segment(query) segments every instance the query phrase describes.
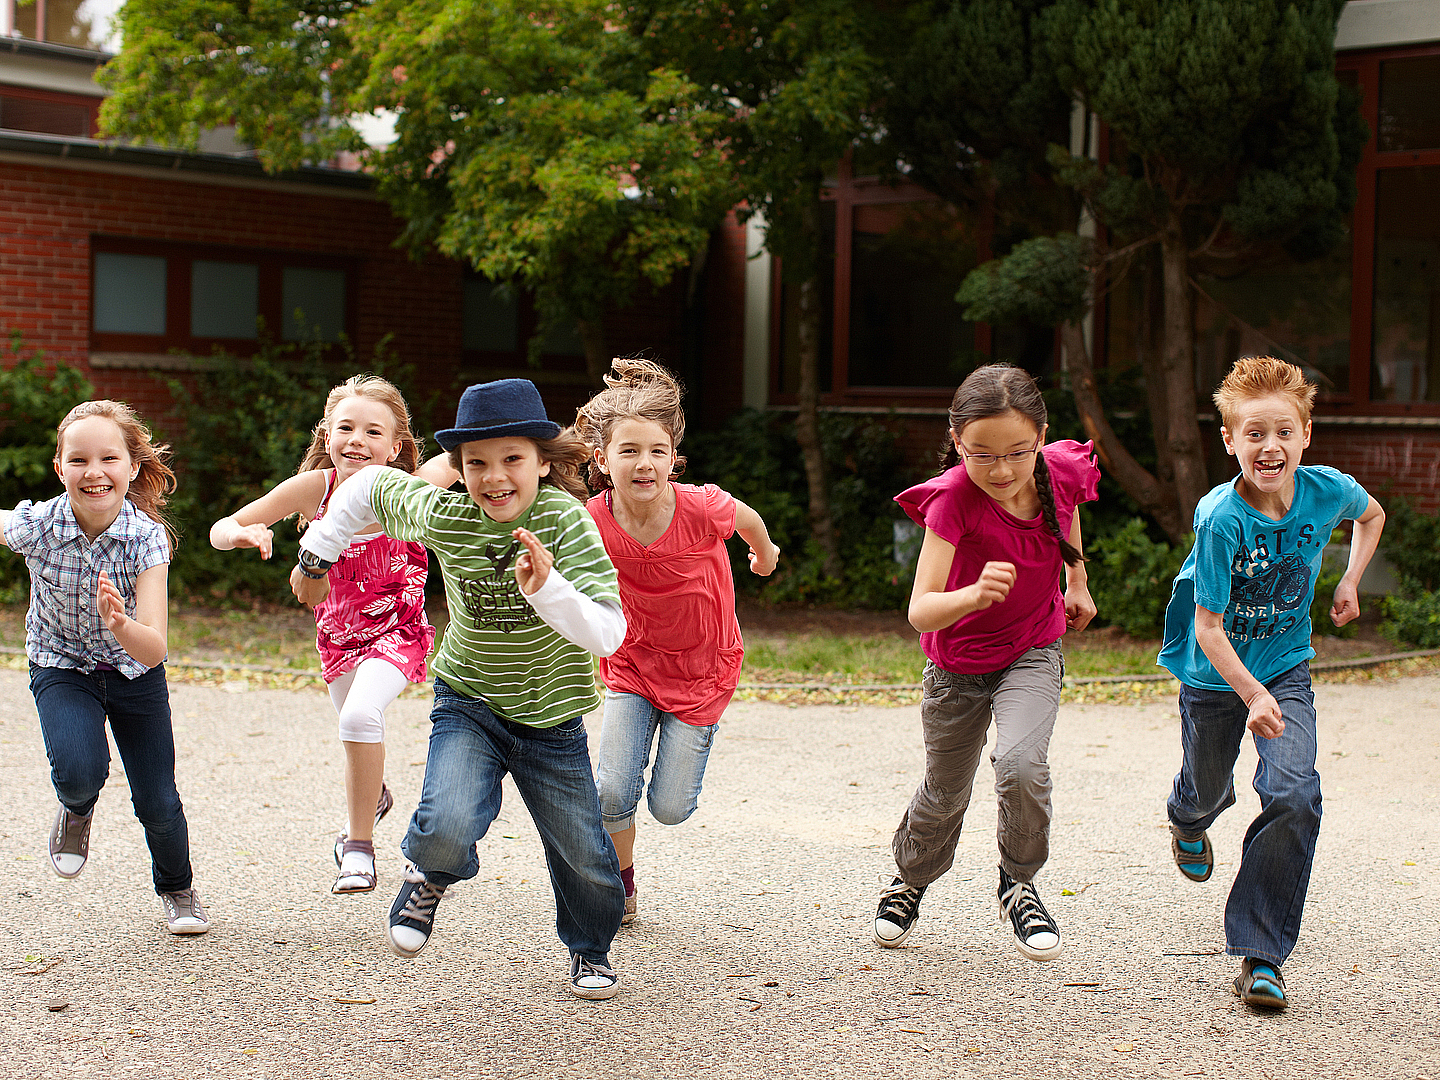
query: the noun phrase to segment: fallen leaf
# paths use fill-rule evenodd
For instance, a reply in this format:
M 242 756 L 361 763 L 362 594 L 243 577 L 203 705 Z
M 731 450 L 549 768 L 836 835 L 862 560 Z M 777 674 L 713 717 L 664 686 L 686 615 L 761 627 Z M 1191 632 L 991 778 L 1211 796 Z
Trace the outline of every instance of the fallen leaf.
M 1115 1045 L 1113 1048 L 1115 1052 L 1124 1053 L 1133 1052 L 1134 1048 L 1133 1043 L 1124 1043 Z
M 1063 986 L 1070 987 L 1097 987 L 1103 984 L 1099 982 L 1093 981 L 1079 981 L 1077 982 L 1067 982 L 1062 984 Z
M 335 997 L 335 1002 L 339 1004 L 356 1005 L 368 1005 L 377 1003 L 375 998 L 365 998 Z
M 1061 896 L 1073 896 L 1078 894 L 1075 891 L 1068 889 L 1061 889 Z
M 762 983 L 763 986 L 768 987 L 775 987 L 779 986 L 778 981 L 767 981 Z

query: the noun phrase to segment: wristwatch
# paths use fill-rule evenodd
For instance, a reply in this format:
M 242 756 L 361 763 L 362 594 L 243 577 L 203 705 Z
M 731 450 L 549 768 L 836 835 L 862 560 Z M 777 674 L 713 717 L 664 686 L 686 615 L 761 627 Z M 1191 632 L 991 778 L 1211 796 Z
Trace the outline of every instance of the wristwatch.
M 315 580 L 323 579 L 333 563 L 323 559 L 311 552 L 302 548 L 299 553 L 298 566 L 303 576 Z

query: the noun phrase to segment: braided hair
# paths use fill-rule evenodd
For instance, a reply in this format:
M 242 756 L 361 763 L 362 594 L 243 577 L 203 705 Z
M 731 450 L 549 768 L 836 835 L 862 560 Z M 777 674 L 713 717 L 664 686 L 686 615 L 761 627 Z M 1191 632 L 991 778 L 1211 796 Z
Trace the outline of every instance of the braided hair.
M 1031 421 L 1039 433 L 1048 424 L 1048 412 L 1038 386 L 1032 377 L 1022 369 L 1006 363 L 995 363 L 979 367 L 967 377 L 956 391 L 949 410 L 950 429 L 941 456 L 941 471 L 947 470 L 962 462 L 955 443 L 968 423 L 1014 411 Z M 1064 535 L 1059 525 L 1052 482 L 1043 452 L 1037 449 L 1034 476 L 1045 525 L 1058 542 L 1064 563 L 1071 566 L 1088 560 Z

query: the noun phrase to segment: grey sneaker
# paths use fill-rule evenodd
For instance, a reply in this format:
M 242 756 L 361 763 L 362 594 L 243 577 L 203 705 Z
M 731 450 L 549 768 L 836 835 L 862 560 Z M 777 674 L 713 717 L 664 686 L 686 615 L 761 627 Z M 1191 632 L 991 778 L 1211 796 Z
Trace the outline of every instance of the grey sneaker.
M 193 888 L 159 894 L 170 932 L 179 935 L 202 934 L 210 929 L 210 920 L 197 891 Z
M 93 815 L 81 816 L 70 812 L 63 804 L 59 804 L 56 816 L 48 840 L 48 851 L 51 864 L 56 873 L 63 878 L 70 879 L 75 877 L 84 869 L 88 856 L 88 843 Z
M 628 925 L 634 921 L 637 915 L 637 903 L 636 894 L 632 892 L 624 898 L 624 909 L 621 921 L 621 925 Z
M 577 952 L 572 954 L 568 977 L 568 984 L 572 993 L 581 998 L 592 1000 L 602 1000 L 612 998 L 618 990 L 619 980 L 615 972 L 605 964 L 587 959 Z

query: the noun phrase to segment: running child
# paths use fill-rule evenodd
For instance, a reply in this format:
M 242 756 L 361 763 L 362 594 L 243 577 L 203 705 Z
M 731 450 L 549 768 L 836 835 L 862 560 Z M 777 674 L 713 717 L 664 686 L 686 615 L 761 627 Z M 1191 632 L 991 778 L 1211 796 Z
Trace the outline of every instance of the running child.
M 171 933 L 200 934 L 210 929 L 210 919 L 193 884 L 187 820 L 175 783 L 175 753 L 164 661 L 167 653 L 168 573 L 175 537 L 163 511 L 176 480 L 165 462 L 169 448 L 158 444 L 127 404 L 96 399 L 73 407 L 58 426 L 54 466 L 66 493 L 38 504 L 28 499 L 0 515 L 0 542 L 25 558 L 32 582 L 26 623 L 30 681 L 59 804 L 48 841 L 49 864 L 63 878 L 75 878 L 86 866 L 94 809 L 109 772 L 110 759 L 105 729 L 107 719 L 125 770 L 134 811 L 143 827 L 152 860 L 152 879 Z
M 314 608 L 322 673 L 339 718 L 339 731 L 345 753 L 345 788 L 349 823 L 334 845 L 338 873 L 331 890 L 338 894 L 371 892 L 377 885 L 372 831 L 394 804 L 384 780 L 384 712 L 408 683 L 426 680 L 426 658 L 436 635 L 423 610 L 428 558 L 423 544 L 395 540 L 373 526 L 357 535 L 329 570 L 329 595 Z M 403 396 L 393 384 L 375 375 L 356 375 L 332 389 L 298 473 L 211 527 L 210 541 L 216 549 L 256 548 L 265 560 L 273 554 L 272 524 L 297 513 L 304 523 L 321 520 L 334 493 L 365 466 L 378 463 L 408 474 L 416 469 L 420 452 Z
M 500 811 L 503 776 L 511 774 L 541 834 L 556 900 L 558 934 L 570 953 L 567 986 L 579 998 L 610 998 L 619 986 L 607 954 L 623 913 L 624 897 L 616 856 L 603 830 L 582 715 L 598 706 L 591 655 L 610 655 L 624 641 L 625 623 L 614 573 L 594 523 L 579 500 L 587 494 L 579 471 L 588 457 L 583 442 L 548 419 L 536 387 L 525 379 L 508 379 L 467 387 L 459 401 L 455 426 L 435 434 L 466 486 L 457 493 L 392 469 L 364 468 L 336 494 L 326 515 L 303 536 L 294 592 L 305 604 L 321 601 L 328 587 L 327 570 L 358 531 L 379 524 L 390 536 L 427 544 L 438 559 L 452 618 L 436 654 L 431 734 L 421 797 L 401 847 L 410 864 L 387 919 L 386 939 L 397 956 L 414 957 L 428 944 L 439 902 L 450 886 L 479 872 L 476 845 Z
M 1060 639 L 1067 629 L 1083 630 L 1097 613 L 1087 587 L 1078 505 L 1096 498 L 1099 475 L 1090 445 L 1064 440 L 1046 445 L 1047 409 L 1031 376 L 1005 363 L 979 367 L 959 386 L 949 411 L 950 426 L 940 475 L 896 497 L 908 515 L 925 529 L 908 615 L 926 656 L 921 716 L 926 752 L 925 775 L 892 840 L 898 874 L 882 893 L 871 933 L 877 945 L 895 948 L 910 936 L 927 886 L 950 869 L 992 716 L 997 732 L 991 757 L 999 806 L 999 898 L 1001 918 L 1010 918 L 1019 953 L 1038 962 L 1053 959 L 1062 949 L 1059 928 L 1038 897 L 1032 881 L 1048 858 L 1051 811 L 1048 746 L 1055 722 L 1064 665 Z M 1066 589 L 1058 587 L 1063 564 Z
M 1236 800 L 1233 772 L 1245 731 L 1251 731 L 1260 760 L 1253 781 L 1262 809 L 1249 827 L 1225 910 L 1226 953 L 1243 959 L 1232 989 L 1248 1005 L 1282 1010 L 1289 1003 L 1281 970 L 1297 942 L 1321 818 L 1315 707 L 1307 662 L 1314 656 L 1309 613 L 1325 547 L 1339 521 L 1354 520 L 1348 567 L 1335 592 L 1329 618 L 1339 627 L 1359 617 L 1358 583 L 1379 542 L 1386 516 L 1380 506 L 1353 478 L 1329 467 L 1300 465 L 1309 442 L 1314 388 L 1295 365 L 1264 355 L 1239 359 L 1215 393 L 1226 451 L 1237 459 L 1240 476 L 1214 487 L 1198 504 L 1194 518 L 1195 543 L 1175 581 L 1158 662 L 1178 678 L 1183 762 L 1167 804 L 1175 862 L 1184 878 L 1201 883 L 1211 877 L 1215 860 L 1207 829 Z
M 676 449 L 684 436 L 683 389 L 663 366 L 640 359 L 616 359 L 605 389 L 577 411 L 576 430 L 591 448 L 590 485 L 602 491 L 587 503 L 617 572 L 628 630 L 622 648 L 599 663 L 607 690 L 596 773 L 602 820 L 617 853 L 626 894 L 624 924 L 636 915 L 633 859 L 637 809 L 653 745 L 648 801 L 651 814 L 663 824 L 680 824 L 695 812 L 707 761 L 720 718 L 738 683 L 744 648 L 735 611 L 734 586 L 725 540 L 737 531 L 749 546 L 751 571 L 764 577 L 774 571 L 779 553 L 758 513 L 712 484 L 701 487 L 671 482 L 686 464 Z

